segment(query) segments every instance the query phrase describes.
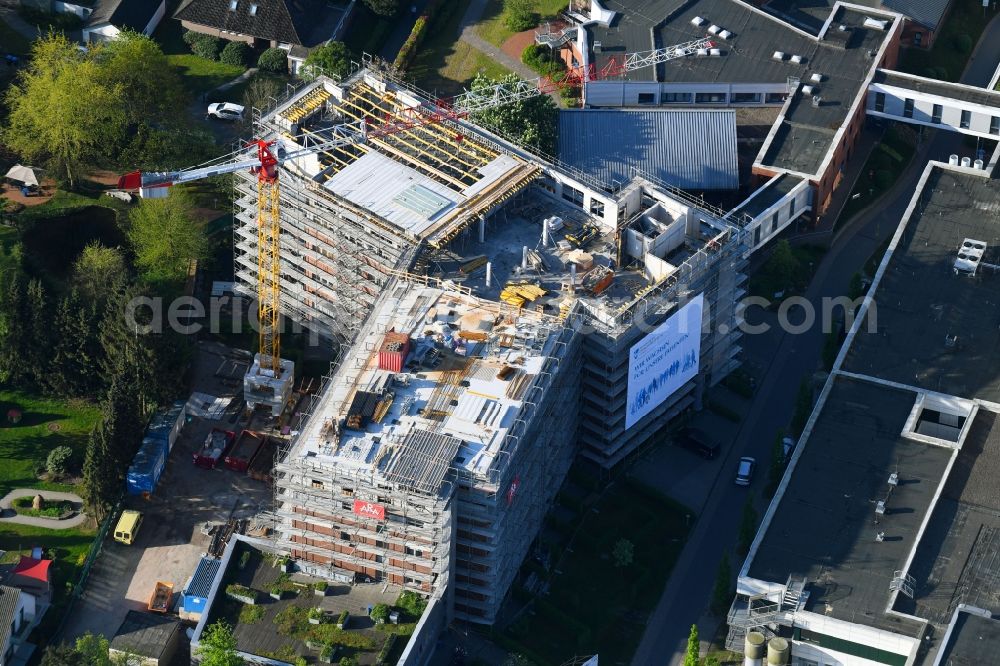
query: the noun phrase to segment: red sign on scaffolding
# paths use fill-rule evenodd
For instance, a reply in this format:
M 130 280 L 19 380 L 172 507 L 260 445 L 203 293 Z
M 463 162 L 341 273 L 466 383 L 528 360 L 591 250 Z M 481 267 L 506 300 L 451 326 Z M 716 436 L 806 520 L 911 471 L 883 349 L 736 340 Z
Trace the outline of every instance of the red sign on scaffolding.
M 519 486 L 520 482 L 519 476 L 515 476 L 510 485 L 506 494 L 506 500 L 509 506 L 513 500 Z
M 385 509 L 383 505 L 378 504 L 361 500 L 355 499 L 353 505 L 353 512 L 359 516 L 381 520 L 385 520 Z

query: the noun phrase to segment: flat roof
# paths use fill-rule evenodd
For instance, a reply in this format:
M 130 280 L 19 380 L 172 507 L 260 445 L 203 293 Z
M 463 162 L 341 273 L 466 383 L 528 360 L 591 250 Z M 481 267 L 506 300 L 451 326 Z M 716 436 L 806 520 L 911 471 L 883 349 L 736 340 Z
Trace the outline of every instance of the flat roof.
M 632 111 L 616 109 L 590 109 L 586 110 L 562 110 L 559 116 L 559 160 L 608 183 L 632 181 L 636 169 L 674 187 L 696 190 L 714 190 L 737 189 L 739 184 L 735 111 L 729 109 Z
M 165 615 L 129 610 L 125 618 L 110 643 L 110 648 L 121 652 L 134 654 L 145 657 L 158 658 L 164 653 L 174 634 L 181 630 L 181 623 L 176 619 Z
M 794 188 L 803 182 L 802 178 L 786 174 L 779 174 L 756 191 L 735 210 L 747 213 L 751 218 L 755 218 L 789 194 Z
M 866 624 L 911 635 L 916 626 L 884 614 L 891 596 L 890 585 L 896 570 L 902 570 L 954 450 L 918 441 L 901 435 L 917 396 L 913 392 L 837 376 L 816 423 L 802 449 L 792 475 L 748 570 L 750 577 L 783 584 L 790 576 L 806 580 L 809 593 L 806 609 L 834 618 Z M 885 500 L 886 514 L 876 514 L 876 502 Z M 892 473 L 898 474 L 899 484 L 893 488 L 887 481 Z M 875 538 L 880 531 L 885 536 L 881 542 Z
M 1000 485 L 996 482 L 1000 475 L 1000 419 L 996 413 L 980 409 L 970 428 L 916 553 L 910 572 L 916 582 L 913 600 L 901 594 L 895 606 L 897 610 L 924 618 L 940 626 L 948 624 L 959 604 L 966 604 L 1000 613 Z
M 956 99 L 989 107 L 1000 108 L 1000 92 L 985 88 L 937 80 L 883 69 L 878 69 L 872 82 L 908 89 L 927 94 Z
M 702 38 L 711 24 L 733 34 L 727 41 L 711 36 L 722 53 L 721 57 L 686 56 L 658 65 L 628 72 L 627 80 L 660 82 L 786 84 L 791 76 L 800 79 L 802 84 L 813 86 L 821 102 L 814 106 L 812 97 L 797 93 L 785 114 L 785 130 L 773 139 L 762 164 L 809 174 L 817 173 L 831 144 L 835 131 L 841 126 L 873 67 L 874 57 L 886 39 L 894 17 L 883 13 L 871 15 L 840 6 L 822 40 L 794 29 L 788 22 L 731 0 L 702 0 L 686 3 L 657 0 L 627 4 L 618 0 L 606 4 L 607 8 L 621 13 L 608 29 L 598 25 L 589 26 L 591 44 L 601 41 L 601 51 L 592 55 L 598 70 L 611 58 Z M 864 24 L 869 16 L 888 23 L 885 30 Z M 833 9 L 821 3 L 820 14 L 828 18 Z M 705 20 L 701 26 L 691 23 L 697 16 Z M 813 74 L 823 75 L 821 82 L 810 81 Z M 773 57 L 778 50 L 786 56 L 779 61 Z M 791 60 L 792 55 L 801 56 L 800 64 Z
M 1000 181 L 934 167 L 920 196 L 873 294 L 878 332 L 870 332 L 866 325 L 859 330 L 845 358 L 844 369 L 950 395 L 1000 404 L 1000 327 L 1000 304 L 997 299 L 1000 275 L 981 265 L 975 277 L 955 274 L 953 266 L 964 239 L 976 239 L 988 245 L 983 262 L 1000 264 Z
M 1000 649 L 1000 620 L 974 612 L 963 610 L 956 612 L 947 643 L 943 648 L 935 663 L 936 666 L 982 666 L 996 661 L 996 657 Z

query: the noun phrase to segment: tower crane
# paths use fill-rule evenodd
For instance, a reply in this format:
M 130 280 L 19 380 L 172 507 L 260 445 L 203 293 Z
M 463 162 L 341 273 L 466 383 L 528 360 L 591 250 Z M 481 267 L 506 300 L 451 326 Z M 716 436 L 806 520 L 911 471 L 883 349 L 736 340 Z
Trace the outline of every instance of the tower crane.
M 476 92 L 468 91 L 451 98 L 426 101 L 371 126 L 365 121 L 341 124 L 324 130 L 326 137 L 321 141 L 302 138 L 300 147 L 287 151 L 275 140 L 256 139 L 246 143 L 243 149 L 213 160 L 209 164 L 168 172 L 129 172 L 118 179 L 119 190 L 136 191 L 144 198 L 168 197 L 169 187 L 213 176 L 247 170 L 257 177 L 257 287 L 259 334 L 258 372 L 265 379 L 281 380 L 283 371 L 280 355 L 280 234 L 279 175 L 281 166 L 296 159 L 356 143 L 365 143 L 369 137 L 386 136 L 422 125 L 459 120 L 472 114 L 569 87 L 579 87 L 589 82 L 623 74 L 629 71 L 683 57 L 712 46 L 711 38 L 706 37 L 681 44 L 612 58 L 599 70 L 592 65 L 572 67 L 561 78 L 544 77 L 512 84 L 499 84 Z

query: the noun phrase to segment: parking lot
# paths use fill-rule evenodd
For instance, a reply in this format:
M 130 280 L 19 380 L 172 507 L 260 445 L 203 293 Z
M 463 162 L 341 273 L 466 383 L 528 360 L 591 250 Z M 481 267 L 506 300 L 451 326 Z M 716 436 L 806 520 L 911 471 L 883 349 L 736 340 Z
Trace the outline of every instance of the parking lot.
M 268 485 L 226 468 L 222 462 L 213 470 L 193 466 L 193 455 L 213 427 L 238 432 L 245 424 L 242 418 L 242 403 L 237 394 L 239 390 L 230 377 L 216 377 L 215 372 L 223 363 L 232 361 L 222 346 L 200 346 L 194 390 L 219 397 L 236 397 L 218 421 L 194 416 L 186 424 L 172 450 L 164 472 L 152 496 L 147 500 L 140 496 L 127 496 L 124 506 L 143 512 L 143 521 L 135 544 L 123 545 L 107 537 L 102 553 L 94 565 L 82 597 L 75 606 L 61 639 L 69 641 L 87 632 L 113 636 L 129 609 L 144 610 L 157 581 L 173 582 L 176 600 L 212 540 L 203 530 L 206 523 L 223 523 L 232 518 L 249 518 L 271 503 L 271 491 Z

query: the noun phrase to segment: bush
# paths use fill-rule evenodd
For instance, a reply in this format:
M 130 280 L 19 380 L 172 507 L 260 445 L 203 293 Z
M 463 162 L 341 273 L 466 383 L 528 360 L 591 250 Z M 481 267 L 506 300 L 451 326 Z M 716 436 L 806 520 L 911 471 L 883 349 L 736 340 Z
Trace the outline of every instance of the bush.
M 389 605 L 382 603 L 374 605 L 369 617 L 378 624 L 383 624 L 388 620 L 390 612 Z
M 250 560 L 251 555 L 250 551 L 244 551 L 240 557 L 238 565 L 239 569 L 243 569 L 246 567 Z
M 237 66 L 246 66 L 250 50 L 249 45 L 243 42 L 236 41 L 232 41 L 227 43 L 221 52 L 219 58 L 222 63 Z
M 396 634 L 390 634 L 378 654 L 376 660 L 376 666 L 385 666 L 389 664 L 389 656 L 392 651 L 393 646 L 397 638 Z
M 47 457 L 46 466 L 46 471 L 51 479 L 56 479 L 61 478 L 69 472 L 70 466 L 73 456 L 73 450 L 67 446 L 59 446 L 52 450 Z
M 17 514 L 26 516 L 59 519 L 68 516 L 73 510 L 72 504 L 66 500 L 61 501 L 43 500 L 41 509 L 33 509 L 33 496 L 29 496 L 13 499 L 12 504 Z
M 325 581 L 320 581 L 313 584 L 313 588 L 317 591 L 322 591 L 320 592 L 326 591 L 328 587 L 328 583 Z
M 410 33 L 397 55 L 393 63 L 394 67 L 401 70 L 405 70 L 412 61 L 416 54 L 417 50 L 425 35 L 438 4 L 437 0 L 431 0 L 426 6 L 423 14 L 416 20 Z
M 404 590 L 397 599 L 396 606 L 402 610 L 410 617 L 417 619 L 422 615 L 427 605 L 427 600 L 418 594 L 410 590 Z
M 284 73 L 288 72 L 287 56 L 286 52 L 281 49 L 272 47 L 265 50 L 258 59 L 257 65 L 260 70 L 273 73 Z
M 239 615 L 239 622 L 242 624 L 253 624 L 258 622 L 263 619 L 265 611 L 264 606 L 244 604 L 241 609 Z
M 349 611 L 345 610 L 339 615 L 337 622 L 337 626 L 342 629 L 346 628 L 350 617 Z
M 523 51 L 521 57 L 522 62 L 538 74 L 552 77 L 565 71 L 566 67 L 565 63 L 559 58 L 555 57 L 551 49 L 547 46 L 535 44 L 530 44 Z
M 221 44 L 221 40 L 213 36 L 191 31 L 189 31 L 183 35 L 183 39 L 194 54 L 209 60 L 218 60 Z
M 963 54 L 968 53 L 972 50 L 973 41 L 969 34 L 961 34 L 955 38 L 955 46 L 958 51 Z
M 519 32 L 533 28 L 538 24 L 538 17 L 534 10 L 535 8 L 532 0 L 505 0 L 503 6 L 503 20 L 505 27 L 514 32 Z

